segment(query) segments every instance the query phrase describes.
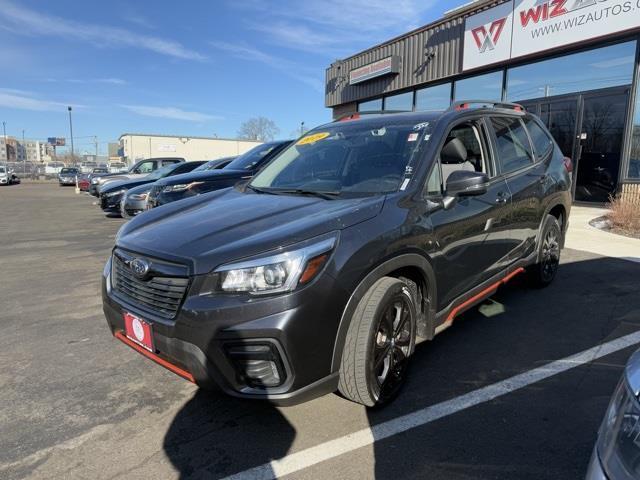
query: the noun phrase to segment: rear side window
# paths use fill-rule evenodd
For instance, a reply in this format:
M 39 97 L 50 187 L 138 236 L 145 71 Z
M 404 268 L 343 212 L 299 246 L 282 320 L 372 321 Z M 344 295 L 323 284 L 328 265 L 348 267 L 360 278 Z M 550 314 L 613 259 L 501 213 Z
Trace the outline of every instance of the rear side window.
M 506 174 L 512 172 L 530 165 L 534 162 L 534 158 L 532 148 L 523 123 L 518 118 L 504 117 L 492 117 L 491 122 L 495 131 L 497 151 L 497 160 L 501 167 L 501 173 Z
M 528 130 L 538 159 L 544 158 L 551 150 L 553 146 L 553 140 L 533 118 L 530 117 L 525 119 L 525 123 Z

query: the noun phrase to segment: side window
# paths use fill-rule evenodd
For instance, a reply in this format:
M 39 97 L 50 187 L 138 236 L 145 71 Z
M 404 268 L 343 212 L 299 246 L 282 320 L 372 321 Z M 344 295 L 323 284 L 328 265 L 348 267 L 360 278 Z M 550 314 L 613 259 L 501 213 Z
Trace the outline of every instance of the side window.
M 480 131 L 474 123 L 464 123 L 454 127 L 447 136 L 439 156 L 441 167 L 442 183 L 446 186 L 447 178 L 455 171 L 459 170 L 481 172 L 490 174 L 488 158 L 484 148 Z
M 531 117 L 527 117 L 525 120 L 525 124 L 528 130 L 538 159 L 542 159 L 550 152 L 553 147 L 553 140 L 541 126 Z
M 497 161 L 501 166 L 501 170 L 503 174 L 509 173 L 530 165 L 534 162 L 533 152 L 523 123 L 518 118 L 506 117 L 492 117 L 491 122 L 495 131 L 497 151 Z
M 154 167 L 155 161 L 148 161 L 140 164 L 138 168 L 139 173 L 143 174 L 147 173 L 151 173 L 154 169 Z

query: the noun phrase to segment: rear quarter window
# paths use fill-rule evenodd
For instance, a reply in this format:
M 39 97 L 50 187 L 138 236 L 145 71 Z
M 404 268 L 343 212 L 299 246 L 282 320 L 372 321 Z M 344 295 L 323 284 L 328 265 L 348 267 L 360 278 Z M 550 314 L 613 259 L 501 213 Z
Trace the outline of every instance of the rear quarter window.
M 532 141 L 534 149 L 539 160 L 547 156 L 553 148 L 553 140 L 549 134 L 531 117 L 529 117 L 524 120 Z

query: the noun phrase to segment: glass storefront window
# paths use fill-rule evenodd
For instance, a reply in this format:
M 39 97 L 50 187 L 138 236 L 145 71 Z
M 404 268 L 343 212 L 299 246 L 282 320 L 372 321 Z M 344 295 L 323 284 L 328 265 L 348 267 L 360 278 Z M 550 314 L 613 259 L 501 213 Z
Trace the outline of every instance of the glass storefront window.
M 384 110 L 393 111 L 413 111 L 413 92 L 407 92 L 401 94 L 385 97 L 384 102 Z
M 373 111 L 382 111 L 382 98 L 378 99 L 362 102 L 358 104 L 358 111 L 360 112 Z
M 639 82 L 636 98 L 635 112 L 631 136 L 631 144 L 628 177 L 629 179 L 640 180 L 640 84 Z
M 450 82 L 445 84 L 439 85 L 422 89 L 416 92 L 415 111 L 441 110 L 446 110 L 451 105 L 451 86 Z
M 519 101 L 598 89 L 631 84 L 634 70 L 636 41 L 625 43 L 560 57 L 509 69 L 507 73 L 507 98 L 511 101 Z
M 491 100 L 500 101 L 502 98 L 502 91 L 503 71 L 497 71 L 491 73 L 480 75 L 455 82 L 455 100 Z

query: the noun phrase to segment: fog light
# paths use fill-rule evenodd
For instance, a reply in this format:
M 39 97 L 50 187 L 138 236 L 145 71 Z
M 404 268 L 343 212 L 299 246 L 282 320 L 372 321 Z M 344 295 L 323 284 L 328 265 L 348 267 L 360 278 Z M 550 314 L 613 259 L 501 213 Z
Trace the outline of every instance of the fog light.
M 228 345 L 226 348 L 227 354 L 234 366 L 240 382 L 252 387 L 259 388 L 276 387 L 280 385 L 284 382 L 284 371 L 279 353 L 273 344 L 237 344 L 235 345 Z

